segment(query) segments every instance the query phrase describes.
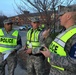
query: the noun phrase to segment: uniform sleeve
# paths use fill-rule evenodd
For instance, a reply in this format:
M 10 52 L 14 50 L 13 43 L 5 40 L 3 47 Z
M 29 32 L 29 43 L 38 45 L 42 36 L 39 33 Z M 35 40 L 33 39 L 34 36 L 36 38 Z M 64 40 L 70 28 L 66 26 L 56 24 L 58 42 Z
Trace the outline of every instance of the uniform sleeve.
M 43 44 L 44 44 L 43 40 L 44 42 L 44 37 L 42 35 L 43 31 L 41 31 L 39 35 L 39 41 L 41 46 L 40 47 L 36 47 L 36 48 L 32 50 L 32 54 L 36 54 L 40 53 L 40 48 L 41 50 Z
M 70 39 L 69 39 L 65 46 L 65 50 L 67 54 L 66 56 L 60 56 L 56 54 L 52 53 L 50 54 L 51 64 L 57 65 L 65 68 L 73 70 L 74 68 L 75 70 L 76 60 L 76 55 L 75 57 L 76 53 L 75 55 L 76 51 L 75 53 L 76 49 L 76 35 L 75 35 Z
M 21 36 L 19 35 L 18 34 L 17 42 L 17 46 L 14 48 L 17 50 L 19 50 L 22 46 Z
M 26 37 L 25 43 L 26 48 L 27 46 L 27 38 L 28 30 L 26 33 L 25 39 Z

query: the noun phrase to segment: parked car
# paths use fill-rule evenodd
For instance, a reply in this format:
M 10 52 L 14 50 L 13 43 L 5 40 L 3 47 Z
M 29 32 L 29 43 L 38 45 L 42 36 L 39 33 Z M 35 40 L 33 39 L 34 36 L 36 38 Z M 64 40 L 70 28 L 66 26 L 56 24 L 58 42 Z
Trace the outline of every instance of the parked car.
M 32 28 L 31 25 L 28 25 L 28 30 Z
M 19 30 L 26 30 L 26 26 L 21 26 L 20 25 Z

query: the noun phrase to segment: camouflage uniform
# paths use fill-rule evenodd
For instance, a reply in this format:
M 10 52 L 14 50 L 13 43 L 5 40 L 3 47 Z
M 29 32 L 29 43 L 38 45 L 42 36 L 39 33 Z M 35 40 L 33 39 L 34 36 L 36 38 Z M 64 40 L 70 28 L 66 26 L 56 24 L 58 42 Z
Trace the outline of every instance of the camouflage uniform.
M 17 61 L 17 56 L 16 58 L 17 54 L 17 49 L 18 51 L 21 47 L 22 46 L 21 39 L 20 35 L 18 35 L 17 40 L 17 46 L 15 47 L 15 51 L 10 54 L 7 58 L 7 59 L 4 60 L 4 58 L 3 60 L 4 54 L 0 53 L 0 75 L 5 75 L 5 66 L 7 63 L 8 69 L 8 75 L 14 75 L 14 71 L 16 67 Z M 7 34 L 4 28 L 3 27 L 3 32 Z M 14 30 L 10 30 L 12 31 L 8 33 L 10 33 Z
M 45 58 L 40 52 L 40 48 L 42 47 L 37 47 L 32 50 L 32 54 L 29 54 L 27 58 L 27 65 L 26 63 L 27 71 L 28 75 L 44 75 L 44 69 L 45 65 L 44 67 L 45 63 Z M 42 33 L 42 31 L 39 35 L 39 41 L 41 44 L 42 35 L 41 37 Z
M 73 37 L 72 35 L 72 39 L 71 37 L 67 42 L 65 46 L 65 51 L 66 49 L 65 53 L 66 51 L 67 55 L 66 57 L 60 56 L 56 54 L 52 53 L 50 55 L 51 62 L 50 65 L 52 64 L 60 66 L 64 68 L 66 70 L 63 71 L 53 67 L 51 67 L 50 72 L 50 74 L 48 75 L 76 75 L 76 59 L 70 57 L 69 55 L 71 48 L 76 42 L 76 33 Z M 76 49 L 76 44 L 75 47 Z
M 45 62 L 42 56 L 39 56 L 29 55 L 29 57 L 27 61 L 27 69 L 28 75 L 43 75 L 44 73 L 44 62 Z
M 0 54 L 0 61 L 3 63 L 0 63 L 0 75 L 5 75 L 5 66 L 7 63 L 8 69 L 8 75 L 14 75 L 14 71 L 16 67 L 17 63 L 16 53 L 14 54 L 9 55 L 7 59 L 4 61 L 2 59 L 4 55 L 2 54 Z

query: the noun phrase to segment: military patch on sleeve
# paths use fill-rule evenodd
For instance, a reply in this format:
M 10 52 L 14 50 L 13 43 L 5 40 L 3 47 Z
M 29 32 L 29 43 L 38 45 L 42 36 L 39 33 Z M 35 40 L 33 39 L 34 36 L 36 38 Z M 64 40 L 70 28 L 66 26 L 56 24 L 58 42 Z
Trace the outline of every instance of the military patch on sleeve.
M 70 57 L 75 58 L 76 60 L 76 42 L 71 48 L 69 53 Z

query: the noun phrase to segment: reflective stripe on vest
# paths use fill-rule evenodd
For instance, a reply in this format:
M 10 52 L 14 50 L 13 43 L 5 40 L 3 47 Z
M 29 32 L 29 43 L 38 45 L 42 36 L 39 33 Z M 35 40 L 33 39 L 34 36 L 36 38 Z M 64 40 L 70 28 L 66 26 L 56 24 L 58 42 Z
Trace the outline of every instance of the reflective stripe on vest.
M 7 52 L 5 51 L 14 49 L 17 44 L 17 40 L 18 32 L 17 30 L 14 30 L 11 36 L 10 35 L 6 36 L 8 35 L 4 35 L 4 33 L 2 29 L 0 29 L 0 52 Z
M 66 53 L 64 49 L 65 47 L 65 45 L 69 38 L 70 39 L 75 33 L 76 35 L 76 25 L 71 27 L 61 34 L 57 36 L 55 40 L 50 44 L 49 49 L 50 51 L 57 54 L 61 56 L 66 56 Z M 65 69 L 54 65 L 51 67 L 59 68 L 57 69 L 63 70 Z M 50 62 L 49 59 L 48 62 Z
M 40 46 L 40 43 L 39 43 L 39 33 L 41 32 L 37 30 L 35 30 L 32 32 L 32 29 L 30 29 L 27 34 L 27 47 L 30 48 L 29 45 L 31 43 L 33 48 L 35 48 Z M 32 32 L 32 33 L 31 33 Z

